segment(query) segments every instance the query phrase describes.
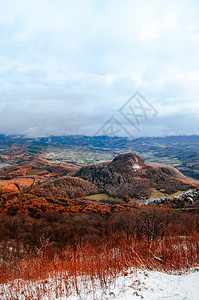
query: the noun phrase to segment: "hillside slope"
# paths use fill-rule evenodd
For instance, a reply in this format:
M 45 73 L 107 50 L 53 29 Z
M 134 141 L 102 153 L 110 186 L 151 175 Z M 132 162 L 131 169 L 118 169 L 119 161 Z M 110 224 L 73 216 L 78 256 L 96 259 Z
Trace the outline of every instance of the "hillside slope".
M 132 197 L 140 197 L 142 196 L 149 197 L 152 189 L 152 187 L 170 194 L 180 190 L 185 190 L 196 184 L 190 180 L 173 167 L 158 164 L 147 164 L 137 153 L 127 153 L 115 157 L 112 162 L 106 163 L 102 163 L 83 167 L 79 170 L 78 170 L 74 176 L 87 180 L 97 186 L 101 192 L 105 192 L 114 196 L 119 196 L 128 195 Z

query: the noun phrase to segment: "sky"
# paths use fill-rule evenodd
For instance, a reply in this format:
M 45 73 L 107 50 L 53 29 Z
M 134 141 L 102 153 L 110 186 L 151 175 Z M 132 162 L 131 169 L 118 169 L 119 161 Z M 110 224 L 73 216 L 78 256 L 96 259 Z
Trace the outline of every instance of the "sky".
M 118 135 L 133 136 L 155 136 L 199 134 L 199 54 L 199 0 L 189 0 L 82 0 L 0 0 L 0 134 L 20 134 L 32 137 L 79 134 L 90 135 L 101 135 L 110 129 Z

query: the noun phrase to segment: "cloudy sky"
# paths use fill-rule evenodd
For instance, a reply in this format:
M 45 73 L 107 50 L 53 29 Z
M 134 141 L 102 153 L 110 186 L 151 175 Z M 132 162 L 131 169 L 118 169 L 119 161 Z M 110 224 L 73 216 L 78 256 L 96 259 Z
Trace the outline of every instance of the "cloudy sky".
M 134 136 L 158 136 L 184 134 L 199 134 L 198 122 L 199 118 L 199 1 L 191 0 L 88 0 L 0 0 L 0 133 L 11 134 L 24 134 L 30 136 L 37 136 L 75 134 L 93 135 L 103 127 L 111 117 L 124 129 Z M 134 104 L 128 105 L 128 100 L 137 92 L 144 96 L 145 111 L 144 112 L 133 97 Z M 127 103 L 126 115 L 121 113 L 121 108 Z M 133 107 L 134 116 L 127 111 Z M 134 125 L 139 125 L 139 131 Z

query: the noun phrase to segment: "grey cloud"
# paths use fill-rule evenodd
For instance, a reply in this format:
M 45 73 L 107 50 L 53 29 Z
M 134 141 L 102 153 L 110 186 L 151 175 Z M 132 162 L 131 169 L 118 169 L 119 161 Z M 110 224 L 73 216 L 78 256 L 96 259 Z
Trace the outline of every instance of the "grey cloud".
M 118 113 L 118 109 L 134 92 L 139 91 L 158 109 L 159 113 L 156 119 L 143 122 L 142 135 L 165 135 L 171 132 L 180 133 L 198 133 L 198 124 L 199 113 L 198 100 L 199 88 L 198 84 L 199 70 L 199 62 L 198 58 L 199 42 L 198 38 L 199 26 L 198 16 L 199 8 L 198 2 L 193 0 L 189 1 L 155 1 L 153 7 L 148 1 L 112 0 L 100 4 L 96 1 L 71 1 L 27 0 L 5 2 L 0 12 L 0 120 L 0 133 L 21 133 L 37 136 L 52 134 L 93 134 L 105 122 L 112 116 L 116 116 L 125 126 L 129 126 Z

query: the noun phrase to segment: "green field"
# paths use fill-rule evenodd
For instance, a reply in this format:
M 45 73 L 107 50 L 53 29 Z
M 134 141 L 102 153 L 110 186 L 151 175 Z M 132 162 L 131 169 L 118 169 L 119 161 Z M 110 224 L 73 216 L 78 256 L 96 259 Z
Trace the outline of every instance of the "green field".
M 163 193 L 155 189 L 154 188 L 150 196 L 150 199 L 168 197 L 174 197 L 179 195 L 183 193 L 183 192 L 185 192 L 180 190 L 175 193 L 168 195 L 170 194 Z
M 105 193 L 100 193 L 102 194 L 97 194 L 91 195 L 84 197 L 84 199 L 98 202 L 99 200 L 99 202 L 103 200 L 106 200 L 111 202 L 111 201 L 115 202 L 113 201 L 118 201 L 123 203 L 125 202 L 121 199 L 117 197 L 113 197 Z

